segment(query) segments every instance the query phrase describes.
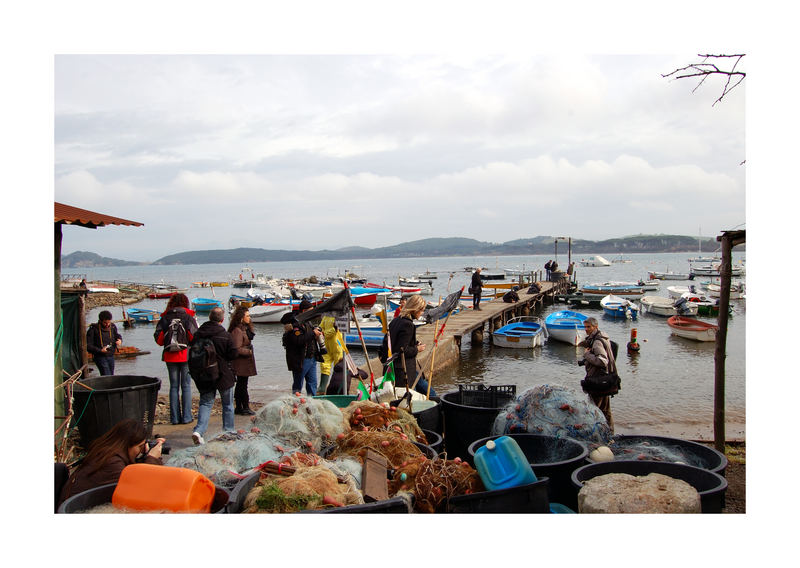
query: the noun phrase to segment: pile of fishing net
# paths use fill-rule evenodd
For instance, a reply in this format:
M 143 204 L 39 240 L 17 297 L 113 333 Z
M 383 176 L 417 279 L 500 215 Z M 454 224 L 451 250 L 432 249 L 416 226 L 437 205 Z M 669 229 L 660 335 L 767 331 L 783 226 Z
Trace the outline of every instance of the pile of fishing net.
M 410 492 L 414 497 L 414 511 L 421 513 L 433 513 L 442 510 L 445 503 L 451 497 L 486 491 L 477 471 L 468 462 L 458 459 L 448 460 L 437 458 L 428 460 L 423 457 L 406 461 L 396 468 L 394 475 L 389 484 L 389 495 L 400 495 Z
M 347 432 L 350 428 L 341 410 L 328 400 L 296 395 L 285 395 L 269 403 L 258 410 L 253 420 L 255 427 L 274 436 L 290 446 L 300 447 L 318 453 L 331 444 L 338 434 Z
M 314 455 L 294 454 L 284 458 L 281 463 L 293 467 L 290 474 L 277 473 L 278 469 L 273 467 L 261 473 L 259 479 L 247 494 L 243 502 L 242 513 L 289 513 L 304 510 L 311 510 L 360 504 L 365 503 L 355 481 L 334 463 Z
M 375 430 L 351 430 L 350 432 L 338 438 L 336 445 L 327 457 L 332 458 L 348 456 L 363 460 L 368 449 L 372 450 L 385 458 L 391 468 L 396 468 L 407 462 L 425 458 L 423 451 L 403 433 L 390 430 L 379 431 Z
M 664 441 L 643 439 L 634 437 L 621 437 L 612 440 L 608 445 L 613 454 L 615 461 L 623 461 L 642 460 L 675 463 L 680 463 L 706 469 L 706 461 L 696 453 L 687 448 Z
M 603 414 L 587 395 L 563 386 L 545 384 L 528 389 L 520 394 L 499 413 L 492 427 L 492 436 L 513 433 L 528 433 L 548 435 L 554 437 L 568 437 L 589 442 L 607 443 L 612 433 Z
M 287 446 L 284 441 L 272 435 L 260 432 L 255 428 L 250 431 L 226 432 L 210 440 L 205 444 L 174 451 L 164 465 L 187 468 L 200 472 L 217 485 L 227 487 L 234 485 L 244 473 L 268 461 L 278 461 L 284 456 L 299 450 L 299 446 Z
M 350 427 L 354 430 L 369 431 L 379 431 L 383 430 L 397 432 L 409 439 L 428 444 L 425 436 L 413 415 L 405 410 L 387 405 L 368 401 L 354 401 L 341 411 Z

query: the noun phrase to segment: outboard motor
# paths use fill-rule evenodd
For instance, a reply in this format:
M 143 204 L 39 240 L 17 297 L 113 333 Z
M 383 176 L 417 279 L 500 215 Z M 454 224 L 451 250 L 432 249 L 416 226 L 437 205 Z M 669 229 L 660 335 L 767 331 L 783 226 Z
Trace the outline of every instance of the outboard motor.
M 686 298 L 681 298 L 674 302 L 673 306 L 676 308 L 678 315 L 688 315 L 691 311 L 690 307 L 688 306 L 688 302 Z

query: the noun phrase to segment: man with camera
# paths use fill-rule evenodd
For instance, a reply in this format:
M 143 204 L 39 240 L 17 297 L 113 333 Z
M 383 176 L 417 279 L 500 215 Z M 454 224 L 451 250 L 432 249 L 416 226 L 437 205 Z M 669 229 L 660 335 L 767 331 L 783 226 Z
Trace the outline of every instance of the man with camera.
M 317 362 L 323 360 L 320 351 L 320 343 L 325 340 L 321 329 L 306 322 L 301 323 L 287 314 L 281 321 L 287 329 L 284 333 L 282 340 L 286 353 L 287 367 L 293 374 L 292 392 L 296 393 L 301 391 L 305 380 L 306 393 L 311 396 L 316 395 L 317 385 Z M 313 308 L 312 303 L 304 299 L 299 305 L 299 312 L 302 313 Z
M 584 322 L 586 337 L 579 345 L 585 348 L 584 359 L 578 361 L 578 365 L 585 366 L 586 377 L 602 374 L 610 371 L 610 367 L 615 365 L 608 336 L 598 328 L 597 318 L 589 317 Z M 612 434 L 614 430 L 613 416 L 611 411 L 609 395 L 600 396 L 589 394 L 593 402 L 601 411 L 604 415 Z
M 117 349 L 122 343 L 122 336 L 119 334 L 115 325 L 112 321 L 112 315 L 110 311 L 104 310 L 100 312 L 97 322 L 89 326 L 87 333 L 87 351 L 92 354 L 96 366 L 100 375 L 113 375 L 115 368 L 114 354 Z

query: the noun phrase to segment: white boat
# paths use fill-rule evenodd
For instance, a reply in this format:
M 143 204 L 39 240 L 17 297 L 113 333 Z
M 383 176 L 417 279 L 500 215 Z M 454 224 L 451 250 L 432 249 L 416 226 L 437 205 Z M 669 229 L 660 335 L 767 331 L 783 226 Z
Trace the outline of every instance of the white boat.
M 580 265 L 586 267 L 594 267 L 609 266 L 612 264 L 602 256 L 596 255 L 589 257 L 585 259 L 580 259 Z
M 644 295 L 642 288 L 638 284 L 619 282 L 607 282 L 605 283 L 599 283 L 584 285 L 579 291 L 587 298 L 595 298 L 594 301 L 598 301 L 608 294 L 612 294 L 618 297 L 630 300 L 638 299 Z
M 581 313 L 568 310 L 562 310 L 549 314 L 545 319 L 545 324 L 549 337 L 576 346 L 586 338 L 583 322 L 589 317 Z
M 612 295 L 606 295 L 600 302 L 605 314 L 615 318 L 619 318 L 636 320 L 638 315 L 638 308 L 631 302 L 629 300 Z
M 546 339 L 546 329 L 541 319 L 536 317 L 528 316 L 521 316 L 510 319 L 507 324 L 496 330 L 492 334 L 492 344 L 499 347 L 514 348 L 531 348 L 543 345 Z
M 695 319 L 678 316 L 672 316 L 667 321 L 673 335 L 685 338 L 704 342 L 715 341 L 717 332 L 719 328 L 715 325 L 700 321 Z
M 639 301 L 643 313 L 650 313 L 656 315 L 668 317 L 677 315 L 677 311 L 674 306 L 674 300 L 670 298 L 655 296 L 643 296 Z
M 277 303 L 279 304 L 266 304 L 249 307 L 248 309 L 252 323 L 279 323 L 284 314 L 292 312 L 293 306 L 290 304 Z
M 623 258 L 622 254 L 620 254 L 618 258 L 612 259 L 612 263 L 632 263 L 632 260 L 630 259 Z
M 654 271 L 647 273 L 651 279 L 658 280 L 688 280 L 691 278 L 691 274 L 687 273 L 678 273 L 670 271 L 662 272 Z
M 668 295 L 675 300 L 680 299 L 684 294 L 688 293 L 697 294 L 697 289 L 695 285 L 687 286 L 683 286 L 675 285 L 667 287 Z
M 690 265 L 690 274 L 693 276 L 720 276 L 721 263 L 717 262 L 716 263 L 697 265 Z M 731 266 L 731 276 L 737 277 L 739 276 L 743 276 L 745 271 L 744 266 Z
M 740 283 L 736 284 L 731 282 L 730 291 L 730 299 L 740 299 L 744 297 L 745 293 L 744 285 Z M 719 298 L 721 289 L 719 284 L 710 283 L 705 286 L 709 296 L 713 298 Z
M 414 288 L 418 288 L 421 294 L 431 294 L 433 290 L 433 286 L 430 280 L 425 280 L 418 278 L 410 278 L 398 277 L 398 287 Z
M 660 286 L 660 282 L 657 280 L 649 280 L 645 281 L 640 279 L 637 284 L 643 291 L 653 291 L 658 290 Z

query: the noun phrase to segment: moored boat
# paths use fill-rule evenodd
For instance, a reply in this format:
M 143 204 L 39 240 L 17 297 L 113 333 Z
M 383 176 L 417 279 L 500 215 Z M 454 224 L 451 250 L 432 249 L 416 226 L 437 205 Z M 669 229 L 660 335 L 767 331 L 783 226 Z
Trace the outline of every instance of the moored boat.
M 615 318 L 619 318 L 636 320 L 638 315 L 638 309 L 633 303 L 626 299 L 612 295 L 608 295 L 603 297 L 600 303 L 603 309 L 605 314 Z
M 601 299 L 604 296 L 611 294 L 624 299 L 638 299 L 644 295 L 642 288 L 635 284 L 610 282 L 605 283 L 584 285 L 580 290 L 583 295 L 590 298 L 593 297 Z
M 644 296 L 639 300 L 643 313 L 649 313 L 661 316 L 670 317 L 677 314 L 677 311 L 674 306 L 674 300 L 670 298 L 655 296 Z
M 658 280 L 690 280 L 692 277 L 692 275 L 688 273 L 678 273 L 670 271 L 662 272 L 652 271 L 647 273 L 651 279 Z
M 584 267 L 596 267 L 611 266 L 611 263 L 603 257 L 598 255 L 594 255 L 587 258 L 580 260 L 580 265 Z
M 561 310 L 550 314 L 545 319 L 545 324 L 547 331 L 549 337 L 572 345 L 576 345 L 586 337 L 583 324 L 588 317 L 581 313 L 568 310 Z
M 730 288 L 730 299 L 743 299 L 745 292 L 744 285 L 740 283 L 731 283 Z M 720 298 L 721 286 L 718 284 L 710 283 L 705 286 L 709 296 L 713 298 Z
M 156 310 L 137 308 L 126 308 L 125 312 L 128 318 L 138 322 L 149 323 L 160 319 L 160 313 Z
M 509 320 L 507 324 L 492 332 L 492 343 L 496 346 L 510 348 L 531 348 L 543 345 L 546 339 L 546 329 L 540 318 L 529 316 L 520 316 Z
M 209 313 L 213 308 L 218 307 L 222 308 L 223 306 L 222 301 L 216 299 L 202 298 L 195 298 L 191 300 L 192 309 L 198 313 Z
M 672 316 L 667 321 L 673 335 L 685 338 L 703 342 L 715 341 L 718 326 L 691 318 L 680 316 Z
M 248 309 L 252 323 L 279 323 L 284 314 L 293 312 L 293 304 L 288 303 L 272 303 L 252 306 Z

